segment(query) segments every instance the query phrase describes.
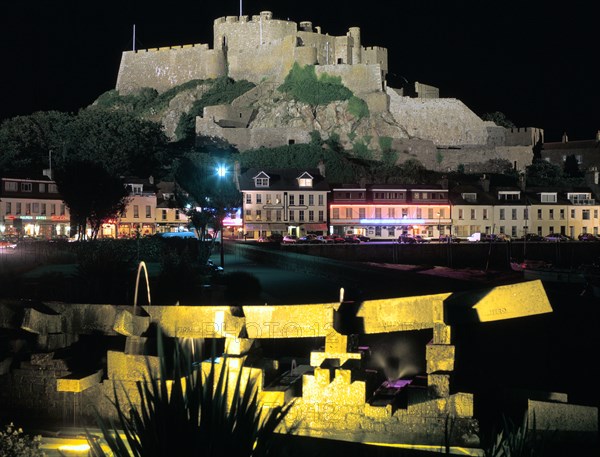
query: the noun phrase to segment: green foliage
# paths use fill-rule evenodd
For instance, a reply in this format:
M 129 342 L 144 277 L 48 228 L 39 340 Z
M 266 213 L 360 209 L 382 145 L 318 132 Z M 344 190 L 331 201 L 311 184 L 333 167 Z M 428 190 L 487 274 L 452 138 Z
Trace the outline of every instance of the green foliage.
M 502 419 L 502 428 L 496 435 L 494 440 L 485 447 L 484 452 L 485 457 L 532 457 L 544 455 L 543 451 L 544 443 L 536 433 L 535 420 L 530 431 L 527 414 L 525 414 L 522 425 L 518 426 L 504 416 Z
M 315 130 L 314 130 L 309 133 L 311 139 L 309 144 L 312 146 L 316 146 L 321 147 L 323 144 L 323 140 L 319 131 Z
M 439 150 L 437 150 L 436 155 L 436 162 L 439 164 L 437 165 L 441 164 L 444 158 L 444 157 L 443 153 Z
M 45 453 L 40 449 L 41 443 L 41 436 L 37 436 L 31 437 L 23 432 L 23 429 L 15 427 L 13 423 L 6 425 L 4 431 L 0 430 L 0 456 L 5 457 L 44 457 Z
M 59 192 L 65 203 L 69 208 L 71 219 L 71 223 L 77 227 L 77 233 L 80 239 L 85 238 L 85 230 L 87 222 L 92 228 L 92 238 L 96 238 L 102 224 L 107 219 L 117 217 L 124 212 L 128 203 L 128 192 L 120 177 L 111 174 L 100 164 L 86 160 L 65 162 L 56 170 L 55 179 Z
M 307 144 L 299 144 L 283 146 L 275 148 L 260 148 L 246 151 L 238 157 L 242 168 L 261 168 L 267 164 L 274 168 L 316 168 L 321 159 L 325 163 L 328 182 L 332 183 L 355 182 L 357 177 L 364 173 L 364 165 L 357 164 L 350 159 L 348 155 L 338 149 L 336 141 L 331 138 L 325 144 L 334 146 L 326 149 L 319 146 Z
M 353 95 L 348 102 L 348 111 L 355 117 L 359 120 L 369 116 L 370 112 L 367 104 L 364 100 L 359 98 Z
M 343 85 L 340 77 L 336 76 L 332 76 L 324 73 L 317 77 L 314 65 L 307 65 L 302 67 L 296 62 L 286 77 L 282 85 L 278 86 L 280 91 L 288 93 L 293 99 L 307 104 L 313 107 L 313 114 L 316 114 L 316 110 L 319 105 L 326 105 L 334 101 L 340 101 L 349 100 L 353 95 L 351 91 Z
M 219 362 L 215 361 L 214 350 L 208 373 L 203 372 L 201 365 L 194 363 L 191 353 L 184 345 L 176 340 L 172 357 L 168 360 L 165 354 L 162 332 L 159 327 L 157 338 L 157 351 L 160 362 L 159 373 L 136 383 L 141 402 L 135 404 L 130 398 L 125 404 L 120 401 L 115 384 L 114 407 L 118 416 L 118 423 L 107 422 L 98 415 L 98 424 L 105 440 L 114 456 L 118 457 L 179 456 L 226 456 L 255 457 L 272 455 L 271 442 L 275 430 L 291 406 L 263 409 L 258 400 L 258 390 L 252 378 L 242 379 L 242 370 L 234 379 L 229 373 L 226 357 L 222 357 Z M 88 433 L 92 456 L 101 457 L 106 455 L 99 442 Z M 167 380 L 172 380 L 171 389 L 167 389 Z
M 481 116 L 481 119 L 485 121 L 493 121 L 496 125 L 507 128 L 516 128 L 515 124 L 511 120 L 507 119 L 504 113 L 496 111 L 497 112 L 486 113 Z
M 379 144 L 381 151 L 385 153 L 386 152 L 391 151 L 392 149 L 393 138 L 386 136 L 380 136 L 378 139 Z
M 142 120 L 131 113 L 95 108 L 81 111 L 69 126 L 65 136 L 65 150 L 61 157 L 57 157 L 57 165 L 64 161 L 82 160 L 101 164 L 110 174 L 121 176 L 133 176 L 146 177 L 151 175 L 159 177 L 166 158 L 164 156 L 167 140 L 161 125 L 155 122 Z
M 373 152 L 369 148 L 368 143 L 365 138 L 364 138 L 359 141 L 352 142 L 353 148 L 353 154 L 357 157 L 363 160 L 373 160 Z
M 564 176 L 571 178 L 579 178 L 583 177 L 583 173 L 580 171 L 579 164 L 575 155 L 571 154 L 571 155 L 567 156 L 564 165 Z
M 0 143 L 1 147 L 0 162 L 0 168 L 5 176 L 13 173 L 28 172 L 34 172 L 38 174 L 44 169 L 49 167 L 50 154 L 54 165 L 64 153 L 64 139 L 65 133 L 74 119 L 73 115 L 56 111 L 44 112 L 40 111 L 26 116 L 18 116 L 4 120 L 0 126 Z
M 561 186 L 565 184 L 563 172 L 561 168 L 545 160 L 534 160 L 531 165 L 526 167 L 526 182 L 528 186 Z

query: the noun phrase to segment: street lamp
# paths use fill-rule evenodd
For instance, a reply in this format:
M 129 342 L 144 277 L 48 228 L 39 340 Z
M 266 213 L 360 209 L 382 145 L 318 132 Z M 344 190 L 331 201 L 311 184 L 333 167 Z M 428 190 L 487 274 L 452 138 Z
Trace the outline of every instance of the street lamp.
M 221 213 L 217 214 L 219 222 L 220 227 L 219 228 L 221 234 L 220 251 L 220 264 L 224 269 L 224 221 L 225 215 L 219 214 Z M 224 164 L 219 164 L 216 169 L 216 173 L 219 179 L 219 183 L 227 174 L 227 168 Z M 218 210 L 219 212 L 223 209 L 219 207 Z

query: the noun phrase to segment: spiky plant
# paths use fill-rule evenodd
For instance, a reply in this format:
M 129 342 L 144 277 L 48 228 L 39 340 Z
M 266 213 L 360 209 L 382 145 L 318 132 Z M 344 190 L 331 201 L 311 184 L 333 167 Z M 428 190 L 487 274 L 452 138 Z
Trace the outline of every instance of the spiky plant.
M 534 416 L 531 431 L 529 427 L 528 415 L 525 414 L 522 425 L 518 426 L 504 416 L 503 419 L 502 429 L 496 434 L 495 438 L 488 448 L 484 450 L 485 457 L 531 457 L 543 455 L 543 442 L 536 432 L 535 421 Z
M 113 404 L 116 410 L 118 421 L 111 420 L 107 422 L 98 416 L 98 424 L 107 445 L 116 457 L 201 456 L 243 456 L 260 457 L 271 455 L 271 437 L 291 405 L 264 410 L 258 400 L 258 392 L 252 379 L 247 380 L 246 387 L 242 388 L 241 369 L 233 387 L 229 385 L 228 371 L 223 358 L 222 367 L 217 375 L 215 357 L 211 358 L 210 372 L 203 375 L 200 364 L 193 364 L 190 354 L 179 343 L 175 345 L 172 373 L 172 383 L 169 389 L 165 380 L 169 379 L 162 337 L 159 329 L 158 334 L 159 377 L 148 366 L 149 378 L 136 382 L 140 400 L 137 404 L 126 394 L 126 402 L 120 401 L 115 387 Z M 88 439 L 93 457 L 106 456 L 99 441 L 88 432 Z

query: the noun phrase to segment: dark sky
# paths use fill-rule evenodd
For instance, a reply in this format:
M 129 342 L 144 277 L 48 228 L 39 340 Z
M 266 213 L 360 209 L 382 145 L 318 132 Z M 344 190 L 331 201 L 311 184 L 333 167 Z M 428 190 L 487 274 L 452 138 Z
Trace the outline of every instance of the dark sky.
M 361 27 L 363 45 L 387 47 L 389 56 L 389 86 L 400 87 L 405 78 L 411 83 L 417 81 L 439 87 L 441 97 L 459 98 L 477 115 L 500 110 L 519 127 L 531 126 L 545 129 L 547 141 L 559 141 L 565 131 L 571 140 L 593 139 L 600 128 L 600 92 L 595 84 L 600 83 L 597 69 L 599 34 L 597 1 L 572 1 L 565 2 L 466 0 L 416 0 L 394 1 L 303 0 L 294 2 L 282 0 L 244 0 L 243 14 L 253 15 L 265 10 L 272 11 L 275 18 L 297 21 L 308 20 L 322 28 L 323 33 L 342 35 L 352 26 Z M 155 47 L 193 43 L 207 43 L 212 47 L 212 23 L 216 17 L 239 14 L 240 0 L 168 0 L 160 2 L 153 0 L 14 0 L 0 8 L 0 51 L 2 57 L 0 71 L 0 119 L 42 110 L 76 111 L 92 102 L 99 95 L 115 86 L 121 52 L 132 48 L 132 30 L 135 23 L 138 48 Z

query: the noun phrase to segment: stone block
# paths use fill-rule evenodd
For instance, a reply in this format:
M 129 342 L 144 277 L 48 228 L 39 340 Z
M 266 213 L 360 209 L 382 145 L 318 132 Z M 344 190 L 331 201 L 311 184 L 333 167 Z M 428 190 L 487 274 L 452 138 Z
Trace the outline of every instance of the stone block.
M 144 333 L 148 329 L 150 322 L 150 316 L 133 315 L 129 310 L 122 310 L 116 315 L 112 330 L 122 335 L 129 336 L 138 336 Z
M 62 320 L 61 315 L 44 313 L 32 308 L 26 308 L 24 312 L 23 322 L 22 320 L 21 328 L 32 333 L 43 335 L 50 333 L 62 333 Z
M 78 374 L 73 374 L 57 379 L 56 386 L 56 390 L 60 392 L 81 392 L 101 383 L 103 371 L 100 370 L 94 373 L 82 375 Z
M 450 394 L 450 374 L 438 373 L 433 373 L 428 375 L 428 385 L 430 394 L 434 397 L 441 398 L 447 398 Z
M 446 372 L 450 372 L 454 370 L 455 348 L 453 345 L 445 345 L 428 344 L 426 347 L 427 373 L 434 373 L 439 371 Z
M 559 433 L 564 432 L 583 433 L 593 435 L 597 440 L 598 428 L 598 408 L 596 407 L 554 402 L 549 402 L 529 400 L 527 413 L 528 415 L 528 424 L 529 428 L 535 427 L 536 431 L 540 432 Z
M 126 354 L 122 352 L 112 351 L 107 351 L 107 374 L 109 379 L 114 380 L 142 381 L 144 378 L 149 379 L 150 375 L 148 371 L 148 365 L 153 376 L 159 377 L 159 358 L 154 356 L 146 356 Z
M 451 326 L 441 323 L 435 323 L 433 326 L 433 344 L 451 344 Z
M 224 353 L 230 355 L 246 355 L 250 350 L 253 344 L 254 340 L 252 339 L 232 337 L 227 337 L 225 340 L 225 348 Z
M 342 353 L 330 353 L 317 351 L 313 351 L 310 355 L 310 365 L 314 367 L 319 367 L 328 359 L 333 359 L 337 360 L 337 365 L 341 366 L 345 364 L 348 360 L 362 360 L 363 354 L 361 353 L 344 352 Z

